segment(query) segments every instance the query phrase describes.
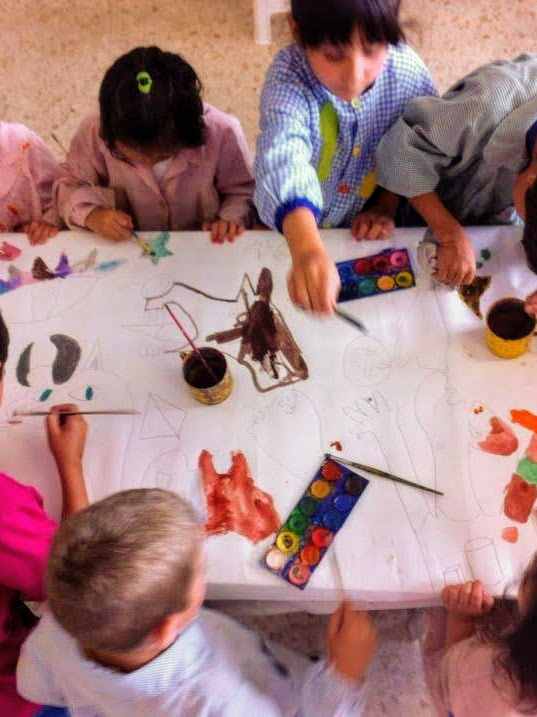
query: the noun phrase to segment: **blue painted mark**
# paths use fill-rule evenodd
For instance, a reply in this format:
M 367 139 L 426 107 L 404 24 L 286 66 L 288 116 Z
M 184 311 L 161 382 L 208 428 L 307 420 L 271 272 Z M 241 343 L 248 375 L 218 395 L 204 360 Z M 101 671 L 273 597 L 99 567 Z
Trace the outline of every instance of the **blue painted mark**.
M 42 402 L 46 401 L 50 396 L 52 393 L 52 389 L 47 389 L 43 391 L 39 398 L 39 401 Z
M 111 260 L 113 261 L 103 262 L 95 266 L 95 271 L 100 272 L 105 272 L 113 270 L 117 268 L 123 264 L 126 260 Z
M 87 386 L 85 392 L 85 399 L 88 401 L 92 400 L 94 394 L 93 389 L 91 386 Z

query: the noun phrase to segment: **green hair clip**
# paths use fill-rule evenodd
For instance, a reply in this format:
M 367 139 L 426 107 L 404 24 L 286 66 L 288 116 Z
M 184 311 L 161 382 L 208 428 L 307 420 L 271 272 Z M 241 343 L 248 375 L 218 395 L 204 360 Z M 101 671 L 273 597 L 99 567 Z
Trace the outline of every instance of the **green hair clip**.
M 148 72 L 144 71 L 140 71 L 136 76 L 136 79 L 138 86 L 139 91 L 144 94 L 149 94 L 151 90 L 152 86 L 152 79 Z

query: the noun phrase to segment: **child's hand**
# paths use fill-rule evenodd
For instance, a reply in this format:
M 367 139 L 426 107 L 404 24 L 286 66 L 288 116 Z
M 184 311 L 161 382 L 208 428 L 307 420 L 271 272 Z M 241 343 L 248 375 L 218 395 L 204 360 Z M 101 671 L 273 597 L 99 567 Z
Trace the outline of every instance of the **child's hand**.
M 494 602 L 494 598 L 484 591 L 483 583 L 477 580 L 455 585 L 451 585 L 444 588 L 441 595 L 446 610 L 451 614 L 463 619 L 472 620 L 486 614 L 492 609 Z
M 461 226 L 460 230 L 442 239 L 438 247 L 437 259 L 438 263 L 438 267 L 434 277 L 439 281 L 457 287 L 461 285 L 469 284 L 473 281 L 476 271 L 476 266 L 475 257 L 471 241 L 464 229 Z
M 376 649 L 377 639 L 373 625 L 367 613 L 354 611 L 347 602 L 342 602 L 338 609 L 331 617 L 328 624 L 328 632 L 327 636 L 329 657 L 330 661 L 341 675 L 354 681 L 359 681 L 363 676 Z
M 88 215 L 85 222 L 85 226 L 92 231 L 108 239 L 115 241 L 121 241 L 130 237 L 134 228 L 133 222 L 131 216 L 122 211 L 99 208 L 94 208 Z
M 524 308 L 527 313 L 532 316 L 537 318 L 537 291 L 527 297 Z
M 378 209 L 373 208 L 357 215 L 353 220 L 351 226 L 351 230 L 353 237 L 357 240 L 379 240 L 384 239 L 390 236 L 394 230 L 395 224 L 393 216 L 389 215 Z
M 31 245 L 36 245 L 45 243 L 47 239 L 55 236 L 59 233 L 57 227 L 42 220 L 33 221 L 23 226 L 23 230 L 27 235 Z
M 67 468 L 81 466 L 87 433 L 87 424 L 83 416 L 79 415 L 64 416 L 61 412 L 78 412 L 78 406 L 74 404 L 62 404 L 51 407 L 51 412 L 46 421 L 49 446 L 60 471 Z
M 337 301 L 341 285 L 339 275 L 334 263 L 324 249 L 304 253 L 294 257 L 292 267 L 287 280 L 289 295 L 293 303 L 300 308 L 316 313 L 325 314 L 331 313 Z
M 212 243 L 223 243 L 227 240 L 229 242 L 233 242 L 235 238 L 241 235 L 244 231 L 244 227 L 241 223 L 219 219 L 213 222 L 203 222 L 202 229 L 212 232 L 210 238 Z

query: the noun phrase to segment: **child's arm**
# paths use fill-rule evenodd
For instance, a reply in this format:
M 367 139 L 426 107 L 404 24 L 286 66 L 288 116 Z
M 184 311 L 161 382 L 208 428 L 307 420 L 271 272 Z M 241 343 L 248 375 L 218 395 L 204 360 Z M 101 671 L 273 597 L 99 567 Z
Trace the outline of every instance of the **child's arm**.
M 112 239 L 127 238 L 132 231 L 132 219 L 123 212 L 115 210 L 115 191 L 107 186 L 109 180 L 105 154 L 107 150 L 99 136 L 99 118 L 92 117 L 84 120 L 72 141 L 66 161 L 61 166 L 61 176 L 54 184 L 53 190 L 54 198 L 59 214 L 70 228 L 87 227 Z M 122 228 L 118 229 L 112 221 L 116 214 Z M 126 216 L 130 222 L 131 228 L 124 226 Z M 93 219 L 89 225 L 87 220 L 93 212 Z M 106 234 L 111 228 L 118 231 Z
M 476 267 L 475 256 L 470 238 L 462 226 L 443 205 L 435 191 L 410 198 L 410 203 L 423 218 L 439 240 L 438 255 L 438 266 L 435 277 L 438 281 L 457 286 L 471 283 L 475 275 Z
M 302 713 L 312 717 L 328 715 L 361 715 L 367 698 L 367 688 L 365 677 L 368 666 L 376 650 L 377 642 L 375 630 L 367 613 L 354 611 L 348 603 L 343 602 L 335 613 L 331 616 L 328 627 L 328 664 L 322 663 L 314 668 L 302 691 Z
M 220 142 L 215 178 L 215 185 L 221 197 L 221 202 L 218 219 L 212 222 L 204 223 L 203 228 L 211 230 L 211 239 L 215 242 L 223 242 L 226 238 L 230 241 L 243 232 L 245 227 L 251 226 L 253 215 L 253 199 L 254 185 L 252 164 L 253 160 L 242 127 L 237 119 L 211 108 L 209 116 L 214 116 L 215 122 L 225 122 L 226 126 L 223 131 Z
M 89 504 L 84 479 L 82 462 L 87 432 L 87 424 L 83 416 L 79 415 L 62 416 L 61 411 L 78 411 L 78 407 L 74 404 L 65 404 L 52 407 L 46 422 L 49 446 L 56 462 L 62 488 L 63 500 L 62 518 L 66 518 L 84 508 Z
M 471 636 L 475 629 L 475 620 L 490 612 L 494 603 L 494 598 L 485 592 L 481 581 L 469 581 L 465 583 L 448 586 L 443 589 L 441 596 L 448 615 L 446 627 L 446 648 Z
M 27 143 L 29 169 L 37 192 L 41 200 L 42 218 L 33 220 L 22 227 L 27 234 L 31 244 L 41 244 L 58 233 L 61 222 L 53 200 L 53 185 L 60 175 L 60 167 L 46 144 L 32 132 Z
M 290 250 L 292 261 L 292 267 L 287 280 L 289 295 L 294 304 L 305 310 L 322 313 L 330 312 L 336 303 L 340 288 L 340 278 L 333 261 L 329 256 L 319 232 L 313 213 L 307 207 L 300 207 L 286 215 L 283 221 L 283 230 Z

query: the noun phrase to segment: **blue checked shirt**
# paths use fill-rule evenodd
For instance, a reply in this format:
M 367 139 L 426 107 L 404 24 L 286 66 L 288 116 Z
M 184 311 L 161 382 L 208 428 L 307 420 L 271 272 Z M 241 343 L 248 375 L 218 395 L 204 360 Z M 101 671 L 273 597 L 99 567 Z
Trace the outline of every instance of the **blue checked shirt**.
M 376 187 L 374 152 L 381 138 L 402 114 L 408 100 L 417 96 L 436 94 L 435 86 L 427 69 L 416 53 L 406 45 L 390 46 L 385 66 L 372 87 L 353 102 L 341 101 L 319 82 L 309 66 L 305 52 L 298 45 L 291 45 L 280 52 L 269 69 L 261 96 L 260 111 L 260 128 L 255 165 L 256 186 L 254 200 L 262 222 L 281 231 L 285 214 L 301 206 L 309 207 L 322 227 L 346 227 L 361 210 Z

